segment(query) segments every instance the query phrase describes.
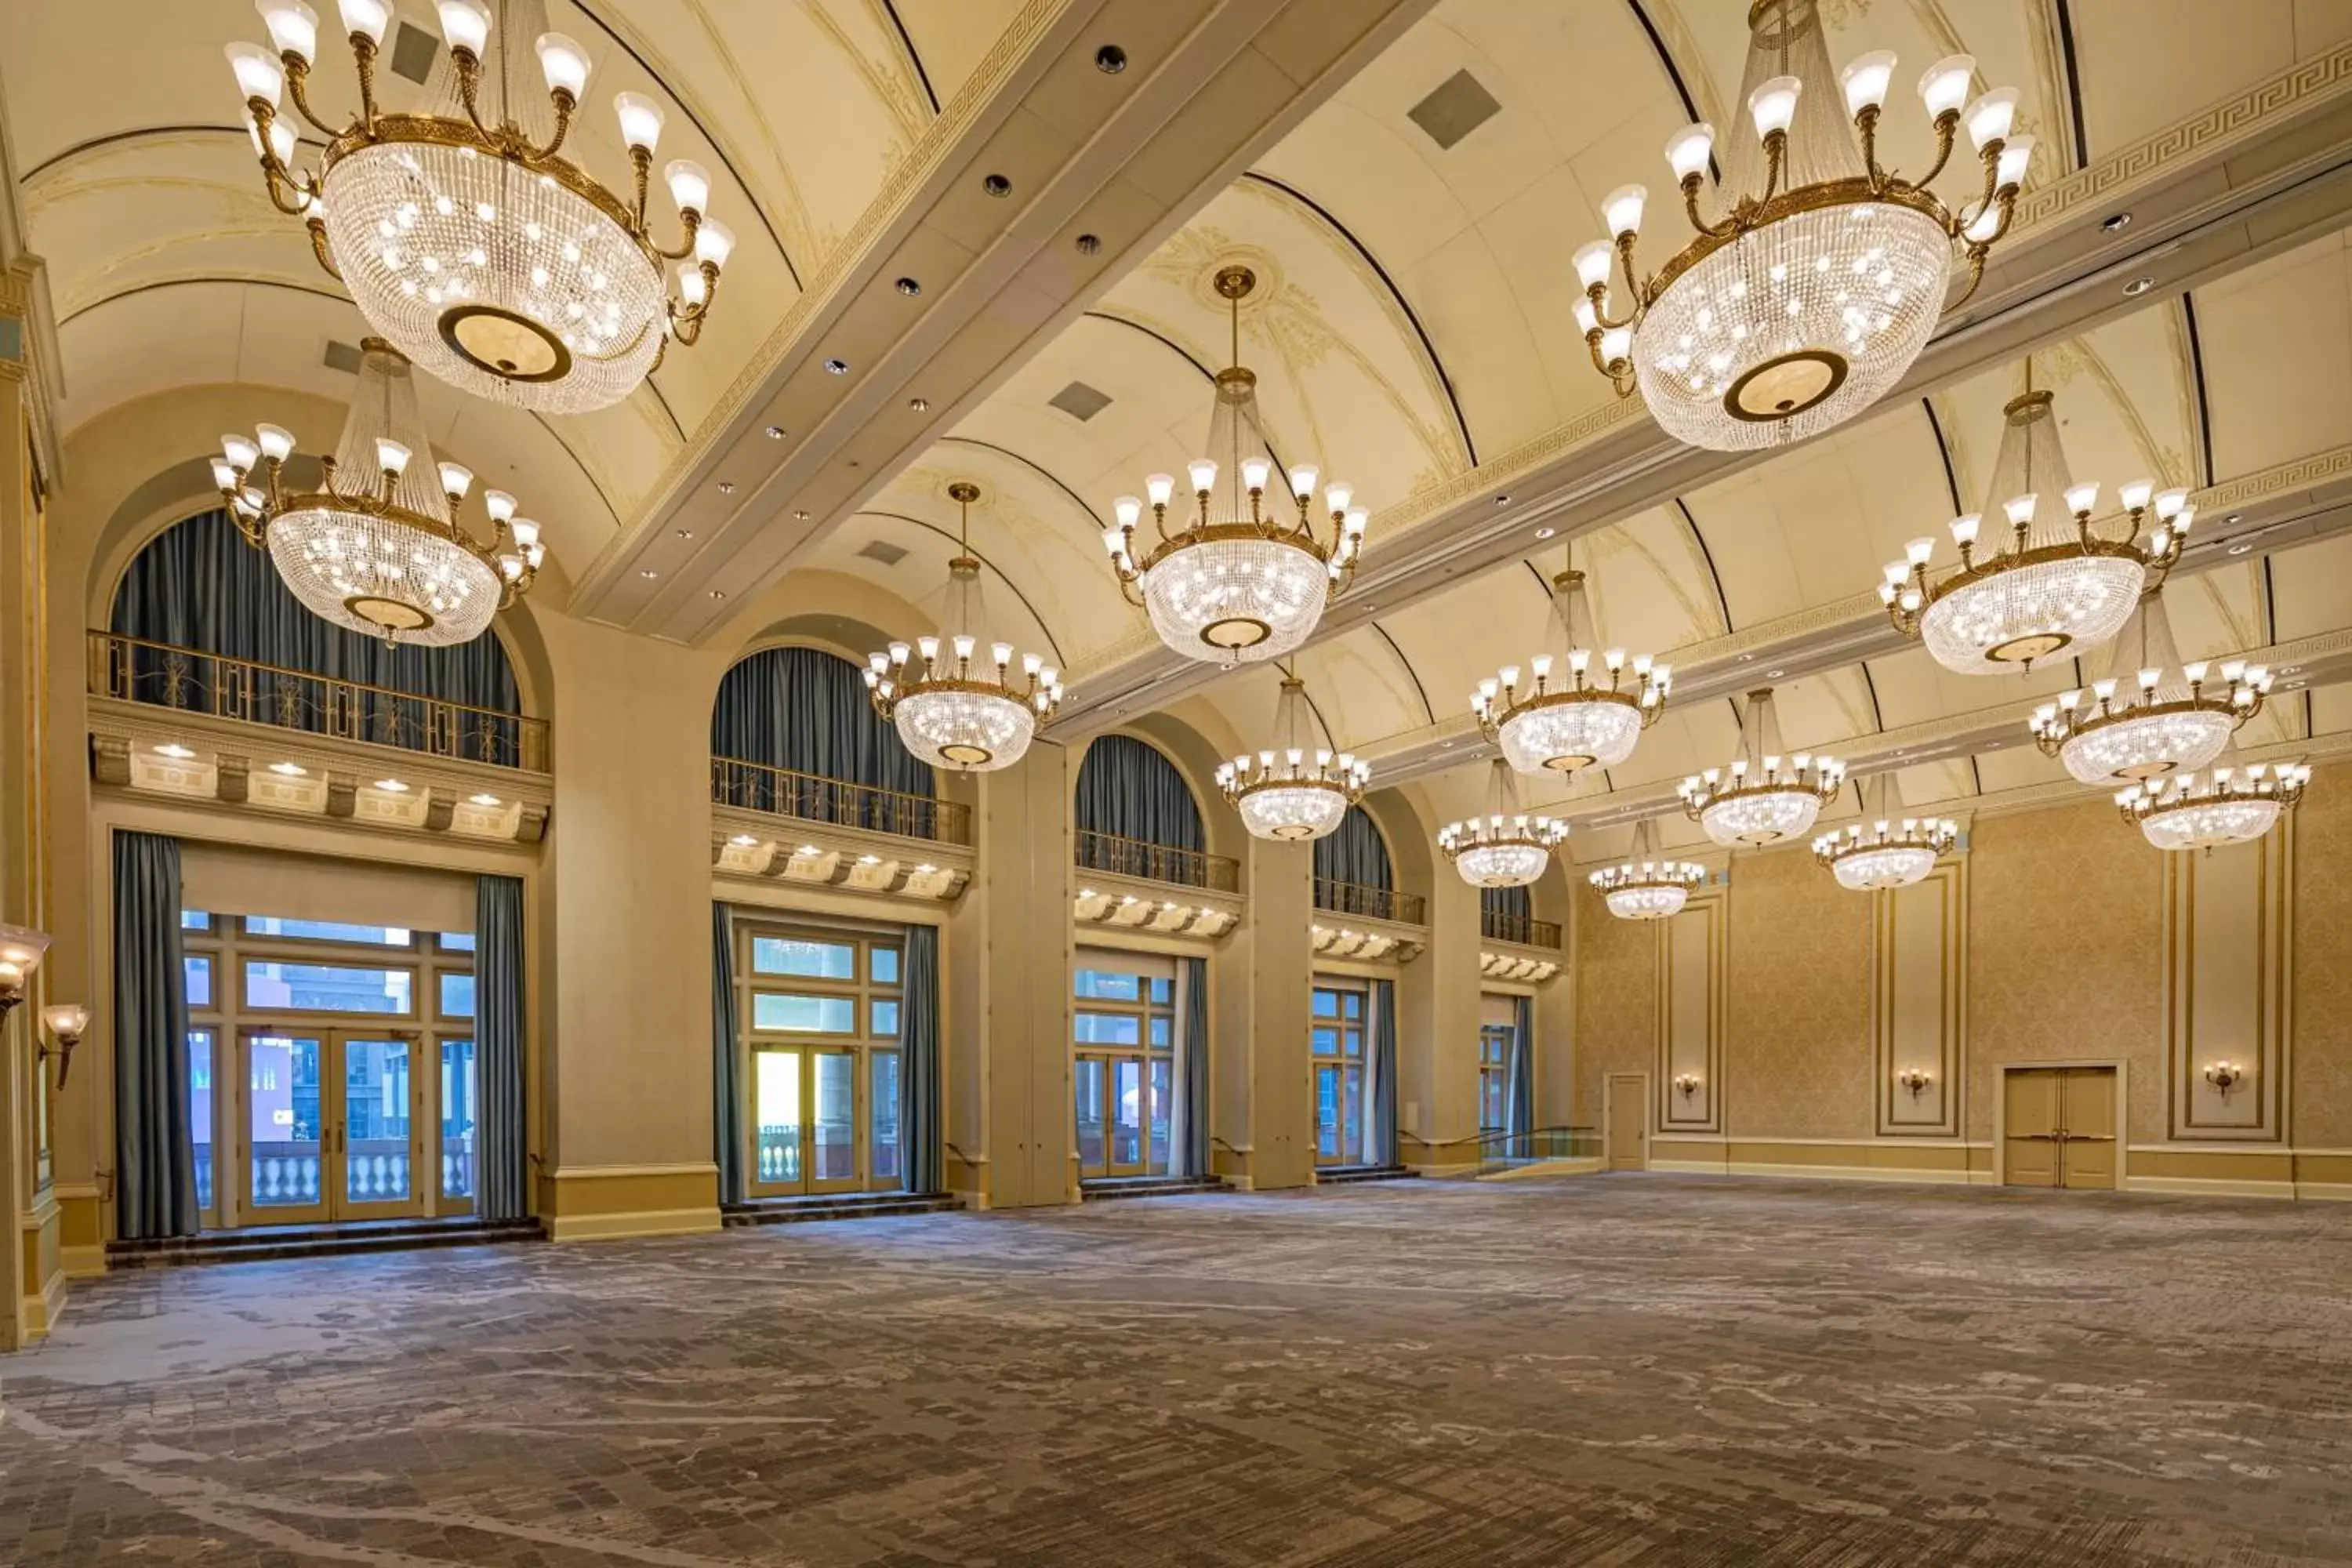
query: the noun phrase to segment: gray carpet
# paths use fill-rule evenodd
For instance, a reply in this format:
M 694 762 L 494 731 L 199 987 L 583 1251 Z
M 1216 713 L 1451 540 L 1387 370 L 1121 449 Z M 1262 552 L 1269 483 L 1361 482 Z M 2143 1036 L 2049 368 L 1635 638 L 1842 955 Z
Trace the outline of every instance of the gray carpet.
M 1916 1188 L 1614 1177 L 1501 1185 L 1422 1182 L 1297 1194 L 1169 1199 L 1004 1216 L 941 1215 L 562 1248 L 534 1247 L 149 1272 L 84 1284 L 54 1339 L 0 1365 L 0 1563 L 784 1564 L 1601 1565 L 2305 1564 L 2352 1561 L 2352 1208 Z

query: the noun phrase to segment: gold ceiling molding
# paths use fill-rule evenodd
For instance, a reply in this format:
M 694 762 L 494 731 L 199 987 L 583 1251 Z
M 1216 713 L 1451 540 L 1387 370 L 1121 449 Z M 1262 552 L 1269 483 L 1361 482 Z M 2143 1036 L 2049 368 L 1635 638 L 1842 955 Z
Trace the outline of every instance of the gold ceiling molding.
M 2109 204 L 2137 184 L 2158 174 L 2166 165 L 2190 155 L 2210 155 L 2215 150 L 2246 145 L 2270 133 L 2278 121 L 2352 91 L 2352 39 L 2311 58 L 2297 62 L 2243 92 L 2207 107 L 2192 118 L 2174 123 L 2048 185 L 2021 193 L 2016 205 L 2011 238 L 2063 221 L 2086 205 Z

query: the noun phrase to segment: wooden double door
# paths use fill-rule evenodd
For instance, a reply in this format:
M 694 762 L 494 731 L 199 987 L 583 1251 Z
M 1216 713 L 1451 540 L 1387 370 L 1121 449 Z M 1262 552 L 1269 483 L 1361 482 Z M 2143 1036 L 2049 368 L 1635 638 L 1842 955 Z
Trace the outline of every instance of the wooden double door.
M 2116 1073 L 2114 1068 L 2049 1068 L 2010 1070 L 2003 1075 L 2004 1178 L 2007 1184 L 2058 1188 L 2113 1189 L 2117 1186 L 2120 1163 Z

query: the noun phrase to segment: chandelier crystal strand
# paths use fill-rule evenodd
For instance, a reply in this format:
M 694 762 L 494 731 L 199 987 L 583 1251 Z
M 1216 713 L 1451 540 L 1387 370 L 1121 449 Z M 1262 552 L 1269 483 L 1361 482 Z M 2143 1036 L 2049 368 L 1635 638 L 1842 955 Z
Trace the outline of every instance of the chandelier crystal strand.
M 2157 489 L 2152 480 L 2140 478 L 2119 487 L 2122 517 L 2095 521 L 2101 486 L 2074 479 L 2061 442 L 2050 392 L 2032 390 L 2029 361 L 2027 392 L 2006 405 L 2004 430 L 1984 511 L 1958 518 L 1949 525 L 1959 563 L 1939 574 L 1933 565 L 1936 542 L 1925 537 L 1908 542 L 1905 560 L 1886 563 L 1878 593 L 1896 629 L 1921 639 L 1939 664 L 1960 674 L 2012 674 L 2064 649 L 2093 647 L 2116 637 L 2146 591 L 2159 585 L 2180 556 L 2194 513 L 2183 489 Z M 1988 549 L 1979 534 L 1989 523 L 1996 536 Z
M 373 337 L 363 340 L 356 390 L 336 453 L 320 459 L 320 478 L 316 489 L 293 489 L 284 468 L 296 448 L 290 431 L 265 423 L 253 437 L 226 435 L 221 456 L 212 460 L 214 480 L 248 543 L 268 550 L 274 567 L 291 592 L 316 616 L 351 630 L 424 646 L 449 646 L 471 640 L 531 586 L 546 556 L 537 522 L 516 515 L 516 498 L 498 489 L 484 492 L 490 537 L 479 540 L 457 516 L 475 477 L 457 462 L 432 463 L 410 363 L 392 344 Z
M 1725 769 L 1714 769 L 1685 778 L 1677 790 L 1687 816 L 1700 822 L 1712 840 L 1726 847 L 1761 846 L 1800 837 L 1811 829 L 1823 805 L 1836 798 L 1843 784 L 1846 765 L 1832 757 L 1783 753 L 1769 688 L 1752 691 L 1741 720 L 1741 753 Z
M 542 0 L 436 0 L 446 48 L 430 110 L 394 111 L 379 106 L 377 73 L 391 0 L 339 0 L 340 17 L 357 67 L 359 111 L 342 124 L 323 117 L 310 103 L 310 75 L 319 39 L 318 14 L 303 0 L 255 0 L 272 47 L 239 43 L 226 47 L 272 204 L 306 223 L 320 266 L 342 281 L 372 327 L 431 374 L 473 395 L 546 414 L 583 413 L 617 403 L 644 381 L 670 341 L 697 342 L 732 247 L 732 234 L 708 216 L 710 174 L 693 160 L 672 160 L 661 174 L 678 216 L 677 243 L 664 247 L 646 213 L 664 112 L 651 98 L 625 91 L 613 104 L 632 171 L 625 189 L 616 192 L 564 154 L 592 68 L 582 45 L 546 27 Z M 315 171 L 295 169 L 293 121 L 279 115 L 285 99 L 328 142 Z M 680 261 L 674 298 L 665 268 Z
M 2310 779 L 2310 768 L 2298 763 L 2219 765 L 2203 773 L 2178 773 L 2132 786 L 2116 794 L 2116 802 L 2126 822 L 2137 825 L 2150 844 L 2160 850 L 2179 851 L 2211 848 L 2259 839 L 2302 800 Z
M 969 552 L 968 508 L 981 494 L 975 484 L 957 480 L 947 492 L 960 508 L 958 554 L 950 561 L 950 581 L 941 622 L 943 636 L 919 637 L 914 647 L 894 641 L 885 652 L 870 653 L 864 677 L 876 713 L 893 723 L 908 750 L 926 763 L 956 771 L 979 772 L 1007 768 L 1021 760 L 1039 727 L 1051 719 L 1065 695 L 1057 671 L 1034 653 L 1020 655 L 1022 683 L 1016 686 L 1012 674 L 1016 652 L 1009 642 L 982 643 L 987 622 L 980 577 L 982 563 Z M 978 654 L 985 645 L 990 663 L 981 664 Z
M 1530 660 L 1528 685 L 1521 689 L 1519 666 L 1507 666 L 1481 684 L 1470 701 L 1482 732 L 1499 744 L 1511 767 L 1525 773 L 1573 773 L 1589 766 L 1614 767 L 1630 758 L 1642 732 L 1658 721 L 1671 689 L 1671 668 L 1643 653 L 1629 659 L 1623 648 L 1608 648 L 1600 653 L 1600 669 L 1594 669 L 1583 574 L 1570 568 L 1553 579 L 1552 642 L 1565 652 L 1564 673 L 1549 648 Z
M 2029 724 L 2040 749 L 2061 759 L 2075 780 L 2093 784 L 2143 782 L 2169 773 L 2203 768 L 2218 757 L 2244 722 L 2261 711 L 2273 679 L 2265 668 L 2234 659 L 2221 664 L 2218 685 L 2207 661 L 2180 661 L 2158 587 L 2146 592 L 2114 647 L 2107 671 L 2086 693 L 2077 689 L 2037 708 Z
M 1520 805 L 1511 764 L 1498 756 L 1491 764 L 1486 814 L 1449 824 L 1439 834 L 1439 847 L 1467 883 L 1483 889 L 1524 886 L 1537 881 L 1549 863 L 1554 850 L 1569 837 L 1568 824 L 1545 815 L 1527 813 Z
M 1311 736 L 1302 681 L 1285 669 L 1276 709 L 1275 747 L 1221 764 L 1215 775 L 1219 790 L 1236 809 L 1252 836 L 1281 841 L 1301 841 L 1323 837 L 1338 828 L 1349 807 L 1360 800 L 1370 778 L 1370 764 L 1349 752 L 1307 746 Z
M 1690 891 L 1703 885 L 1707 872 L 1697 863 L 1660 858 L 1654 847 L 1654 825 L 1646 817 L 1635 825 L 1632 858 L 1617 866 L 1601 868 L 1589 874 L 1589 883 L 1601 894 L 1612 915 L 1622 920 L 1646 921 L 1668 919 L 1683 910 Z
M 1369 514 L 1353 505 L 1350 486 L 1334 482 L 1324 489 L 1330 538 L 1320 537 L 1311 518 L 1318 470 L 1304 464 L 1288 471 L 1286 491 L 1297 512 L 1295 523 L 1282 521 L 1283 500 L 1268 491 L 1277 473 L 1261 426 L 1254 374 L 1239 363 L 1238 311 L 1256 281 L 1247 268 L 1227 267 L 1215 275 L 1215 288 L 1232 310 L 1233 363 L 1217 376 L 1207 455 L 1187 468 L 1192 500 L 1170 527 L 1177 480 L 1157 473 L 1145 482 L 1153 538 L 1137 542 L 1147 500 L 1126 495 L 1116 501 L 1118 525 L 1101 537 L 1125 596 L 1148 613 L 1161 641 L 1179 654 L 1224 666 L 1277 658 L 1306 642 L 1327 605 L 1350 583 L 1360 556 Z
M 1892 774 L 1881 774 L 1865 788 L 1865 821 L 1818 835 L 1811 847 L 1818 861 L 1831 870 L 1842 887 L 1860 892 L 1915 884 L 1930 875 L 1937 859 L 1954 847 L 1959 836 L 1957 824 L 1948 818 L 1895 816 L 1891 809 L 1897 802 Z
M 1622 186 L 1601 203 L 1610 240 L 1589 243 L 1573 258 L 1583 294 L 1576 312 L 1596 368 L 1626 397 L 1637 389 L 1665 430 L 1693 446 L 1732 451 L 1794 442 L 1847 421 L 1885 396 L 1917 356 L 1943 313 L 1956 244 L 1969 267 L 1964 300 L 1974 291 L 1991 247 L 2005 237 L 2034 139 L 2011 133 L 2017 91 L 2000 88 L 1968 100 L 1976 62 L 1961 54 L 1937 61 L 1918 85 L 1937 140 L 1933 164 L 1915 180 L 1883 169 L 1876 155 L 1877 130 L 1896 60 L 1887 50 L 1864 54 L 1833 77 L 1817 0 L 1757 0 L 1748 12 L 1750 43 L 1740 91 L 1756 134 L 1733 137 L 1716 220 L 1704 214 L 1716 128 L 1697 122 L 1675 133 L 1664 147 L 1694 237 L 1653 276 L 1641 277 L 1633 257 L 1648 195 L 1641 185 Z M 1949 162 L 1964 123 L 1982 173 L 1969 199 L 1951 208 L 1930 189 Z M 1612 272 L 1626 296 L 1622 313 L 1612 297 Z

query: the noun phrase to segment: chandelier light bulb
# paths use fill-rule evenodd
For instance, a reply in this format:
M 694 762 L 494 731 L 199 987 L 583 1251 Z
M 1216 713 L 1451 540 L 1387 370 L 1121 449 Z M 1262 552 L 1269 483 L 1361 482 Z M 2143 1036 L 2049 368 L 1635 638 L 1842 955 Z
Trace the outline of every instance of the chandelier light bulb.
M 283 463 L 295 450 L 295 440 L 291 433 L 281 426 L 266 423 L 257 426 L 257 443 L 262 454 L 273 462 Z
M 1963 116 L 1974 148 L 1980 153 L 1990 144 L 2009 138 L 2019 93 L 2015 88 L 2003 87 L 1986 91 L 1967 107 Z
M 272 47 L 281 56 L 291 54 L 306 62 L 315 58 L 318 23 L 317 12 L 300 0 L 257 0 L 256 7 L 270 37 Z
M 396 478 L 404 472 L 411 457 L 411 448 L 399 441 L 387 437 L 378 437 L 374 444 L 377 467 L 380 471 Z
M 1759 138 L 1765 139 L 1786 133 L 1792 122 L 1801 87 L 1801 81 L 1795 77 L 1782 76 L 1768 79 L 1748 96 L 1748 106 Z
M 347 36 L 364 37 L 372 46 L 380 47 L 389 26 L 391 11 L 390 0 L 339 0 L 339 12 Z
M 1304 505 L 1311 501 L 1319 476 L 1319 471 L 1314 465 L 1297 465 L 1290 470 L 1288 477 L 1292 493 L 1296 500 Z
M 1943 58 L 1931 66 L 1920 79 L 1918 89 L 1930 120 L 1940 120 L 1945 114 L 1958 114 L 1967 99 L 1977 64 L 1972 56 L 1960 54 Z
M 1891 51 L 1881 50 L 1865 53 L 1852 61 L 1839 73 L 1849 116 L 1859 115 L 1866 109 L 1876 110 L 1882 107 L 1890 85 L 1897 57 Z
M 461 500 L 469 492 L 474 476 L 470 470 L 458 463 L 445 461 L 438 465 L 438 474 L 443 492 L 454 501 Z
M 1666 142 L 1664 152 L 1678 183 L 1703 178 L 1708 169 L 1715 136 L 1713 125 L 1699 121 L 1676 131 Z M 1577 266 L 1580 281 L 1588 288 L 1596 282 L 1606 282 L 1612 260 L 1612 252 L 1606 243 L 1593 242 L 1577 251 Z M 1597 248 L 1599 253 L 1598 274 L 1587 268 L 1585 256 Z
M 237 473 L 249 473 L 259 461 L 260 448 L 253 439 L 240 434 L 230 434 L 222 437 L 222 447 L 226 459 Z
M 1163 473 L 1156 473 L 1149 476 L 1146 480 L 1146 489 L 1151 505 L 1155 508 L 1165 508 L 1172 498 L 1174 483 L 1173 476 Z
M 614 105 L 624 145 L 650 154 L 656 150 L 665 123 L 665 113 L 657 103 L 644 95 L 629 92 L 616 94 Z
M 1213 491 L 1219 465 L 1212 459 L 1199 458 L 1187 463 L 1187 473 L 1192 490 L 1196 496 Z
M 698 226 L 695 237 L 695 258 L 713 273 L 723 270 L 736 244 L 732 229 L 718 220 L 704 218 Z
M 279 60 L 257 46 L 240 42 L 226 46 L 224 52 L 233 69 L 241 97 L 247 101 L 261 100 L 273 111 L 278 107 L 284 86 L 284 71 Z
M 1604 199 L 1601 211 L 1611 234 L 1620 238 L 1638 234 L 1646 204 L 1646 188 L 1638 184 L 1628 184 L 1614 190 Z
M 710 190 L 710 175 L 704 166 L 695 161 L 681 158 L 671 161 L 664 169 L 664 181 L 675 206 L 682 213 L 690 212 L 698 216 L 708 211 Z
M 451 50 L 464 50 L 479 59 L 485 53 L 493 21 L 489 10 L 480 0 L 439 0 L 436 7 L 445 42 Z
M 545 83 L 550 92 L 566 94 L 576 101 L 584 90 L 590 69 L 588 58 L 583 47 L 575 40 L 561 33 L 550 32 L 538 37 L 534 47 L 541 64 Z
M 1573 255 L 1573 263 L 1582 289 L 1606 288 L 1614 262 L 1614 250 L 1607 241 L 1595 240 L 1580 247 Z M 1703 149 L 1698 159 L 1700 169 L 1705 168 L 1706 157 Z M 1580 301 L 1588 309 L 1591 309 L 1590 300 Z M 1692 126 L 1691 131 L 1704 128 Z

